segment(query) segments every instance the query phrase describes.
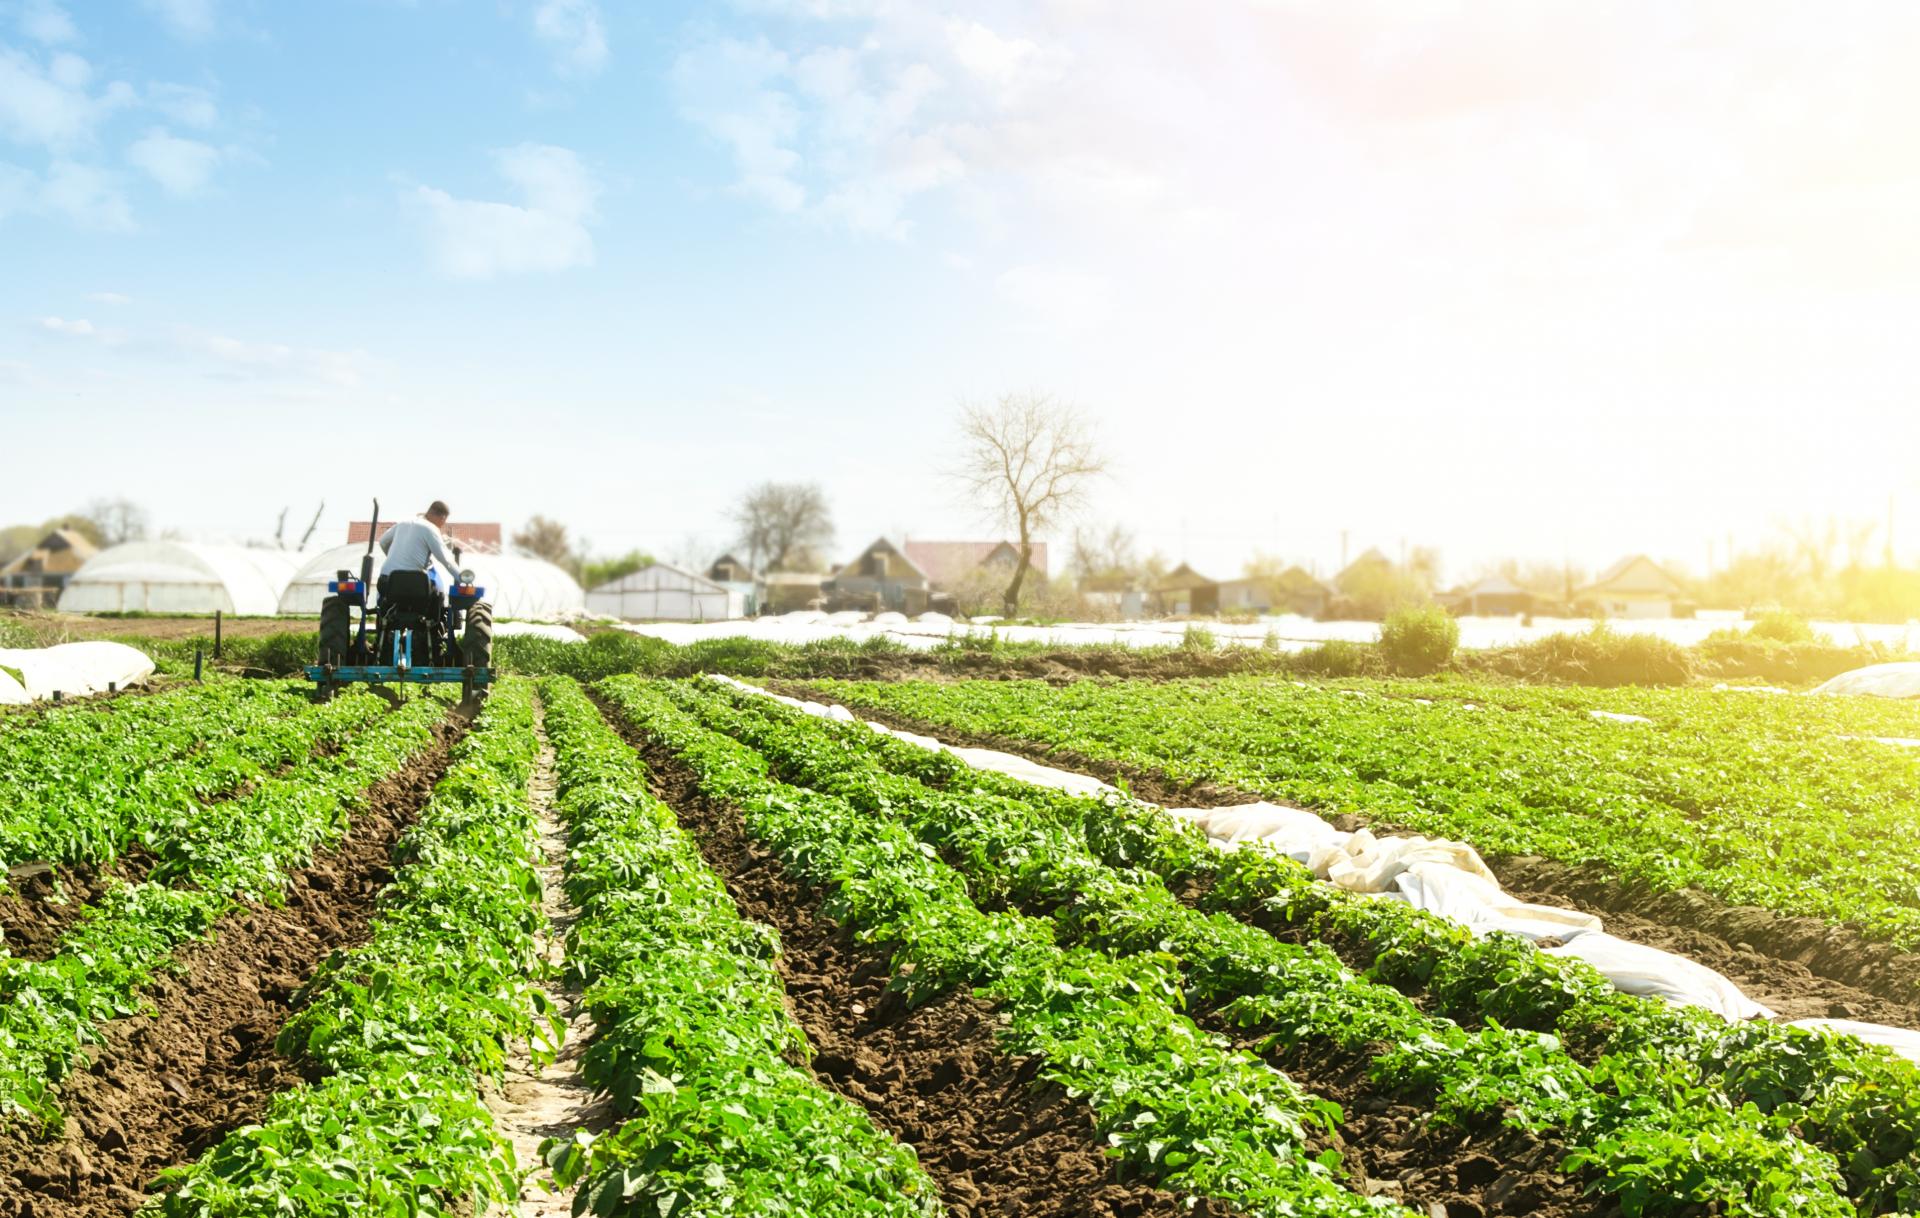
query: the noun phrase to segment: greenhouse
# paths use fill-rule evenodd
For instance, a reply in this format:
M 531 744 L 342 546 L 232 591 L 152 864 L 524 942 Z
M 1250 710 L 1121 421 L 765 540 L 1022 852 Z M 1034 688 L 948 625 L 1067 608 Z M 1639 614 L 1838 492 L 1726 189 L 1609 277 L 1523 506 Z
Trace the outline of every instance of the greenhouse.
M 177 541 L 137 541 L 110 547 L 93 556 L 71 576 L 58 601 L 60 611 L 84 613 L 125 612 L 192 614 L 220 612 L 231 615 L 270 616 L 277 612 L 281 593 L 305 556 L 293 551 Z
M 738 618 L 744 615 L 744 596 L 703 577 L 668 564 L 656 563 L 593 589 L 586 597 L 587 607 L 595 613 L 630 621 L 712 621 Z
M 466 552 L 462 557 L 463 565 L 473 570 L 498 619 L 553 619 L 580 612 L 584 607 L 584 595 L 577 582 L 560 567 L 541 559 L 520 556 Z M 327 584 L 343 570 L 358 574 L 368 547 L 363 543 L 349 543 L 313 555 L 291 576 L 277 602 L 280 614 L 317 615 L 328 593 Z

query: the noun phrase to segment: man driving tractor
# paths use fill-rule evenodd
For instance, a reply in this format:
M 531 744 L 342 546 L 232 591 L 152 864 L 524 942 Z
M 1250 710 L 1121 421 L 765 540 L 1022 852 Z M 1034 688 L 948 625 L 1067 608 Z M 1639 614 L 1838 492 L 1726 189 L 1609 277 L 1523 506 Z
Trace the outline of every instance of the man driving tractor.
M 457 576 L 459 569 L 456 559 L 450 555 L 445 542 L 444 533 L 451 514 L 448 507 L 442 500 L 434 500 L 424 514 L 409 521 L 397 522 L 380 536 L 377 544 L 386 555 L 380 570 L 378 588 L 384 594 L 388 584 L 388 575 L 395 571 L 426 571 L 431 579 L 436 575 L 432 568 L 432 561 L 437 559 L 451 575 Z

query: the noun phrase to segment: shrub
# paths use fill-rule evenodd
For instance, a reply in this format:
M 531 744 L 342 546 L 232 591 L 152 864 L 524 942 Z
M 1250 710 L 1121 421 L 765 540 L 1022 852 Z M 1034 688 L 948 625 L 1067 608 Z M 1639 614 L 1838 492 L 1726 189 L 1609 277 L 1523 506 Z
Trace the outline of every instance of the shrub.
M 1218 638 L 1210 628 L 1189 623 L 1184 630 L 1180 646 L 1184 650 L 1191 651 L 1212 652 L 1218 648 Z
M 1339 678 L 1383 675 L 1385 667 L 1379 648 L 1370 645 L 1338 640 L 1332 640 L 1309 647 L 1288 658 L 1287 669 L 1302 675 Z
M 1787 610 L 1771 610 L 1758 615 L 1747 634 L 1749 638 L 1789 644 L 1803 644 L 1821 642 L 1810 625 L 1799 615 Z
M 1685 684 L 1694 677 L 1694 662 L 1686 647 L 1651 634 L 1624 634 L 1598 623 L 1584 634 L 1555 634 L 1523 645 L 1471 654 L 1466 667 L 1531 681 L 1557 681 L 1605 686 Z
M 1397 608 L 1388 614 L 1381 628 L 1380 647 L 1390 668 L 1403 675 L 1420 676 L 1435 672 L 1449 663 L 1459 642 L 1459 626 L 1457 620 L 1439 606 L 1430 604 Z

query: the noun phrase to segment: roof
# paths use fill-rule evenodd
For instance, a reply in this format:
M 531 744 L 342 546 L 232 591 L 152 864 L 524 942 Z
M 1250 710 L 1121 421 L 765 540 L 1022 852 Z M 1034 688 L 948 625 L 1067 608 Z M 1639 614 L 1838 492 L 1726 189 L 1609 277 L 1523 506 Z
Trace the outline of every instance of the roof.
M 1592 582 L 1576 590 L 1574 594 L 1576 600 L 1584 594 L 1608 592 L 1639 592 L 1670 596 L 1679 596 L 1685 590 L 1677 579 L 1644 554 L 1635 554 L 1623 558 L 1605 570 Z
M 1165 591 L 1218 586 L 1218 582 L 1198 573 L 1184 562 L 1153 585 L 1155 591 Z
M 728 552 L 715 559 L 708 567 L 708 579 L 718 579 L 710 573 L 724 564 L 729 564 L 737 569 L 747 571 L 756 579 L 762 574 L 756 571 L 751 565 L 738 559 L 734 554 Z
M 722 593 L 728 591 L 717 583 L 703 576 L 665 562 L 656 562 L 646 567 L 594 588 L 591 594 L 655 590 L 665 588 L 703 592 Z
M 828 576 L 824 573 L 776 571 L 767 573 L 761 577 L 763 582 L 770 586 L 820 586 Z
M 451 522 L 441 530 L 452 543 L 486 553 L 499 553 L 502 548 L 502 526 L 497 522 Z M 366 545 L 371 528 L 371 521 L 355 521 L 348 524 L 347 544 Z M 385 521 L 389 526 L 393 521 Z
M 0 566 L 0 575 L 11 574 L 21 570 L 39 553 L 71 550 L 83 563 L 98 552 L 98 548 L 83 535 L 72 529 L 61 527 L 51 531 L 37 543 L 5 564 Z
M 1459 591 L 1459 595 L 1467 597 L 1532 595 L 1527 589 L 1521 587 L 1502 574 L 1492 574 Z
M 883 535 L 861 550 L 855 559 L 835 569 L 832 574 L 835 578 L 849 569 L 861 558 L 877 550 L 884 550 L 899 557 L 917 574 L 923 579 L 927 578 L 926 573 L 911 557 L 904 553 Z
M 935 584 L 951 584 L 959 582 L 1004 550 L 1010 551 L 1009 561 L 1017 559 L 1018 545 L 1008 540 L 984 541 L 909 541 L 903 547 L 904 555 Z M 1032 542 L 1029 560 L 1030 568 L 1043 576 L 1048 573 L 1047 542 Z
M 1341 570 L 1335 578 L 1337 579 L 1364 566 L 1393 566 L 1392 561 L 1376 547 L 1370 547 Z

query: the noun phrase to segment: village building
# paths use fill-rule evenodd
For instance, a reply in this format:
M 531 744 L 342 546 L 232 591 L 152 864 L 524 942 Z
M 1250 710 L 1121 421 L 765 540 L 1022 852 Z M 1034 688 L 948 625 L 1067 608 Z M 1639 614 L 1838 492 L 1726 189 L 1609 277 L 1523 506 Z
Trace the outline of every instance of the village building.
M 762 612 L 775 614 L 811 610 L 822 608 L 825 602 L 824 583 L 827 577 L 820 572 L 775 571 L 765 573 L 761 580 L 763 591 Z
M 912 616 L 928 611 L 931 588 L 927 575 L 900 549 L 883 537 L 875 540 L 857 557 L 835 571 L 822 586 L 829 610 L 895 611 Z
M 1535 612 L 1537 600 L 1534 594 L 1503 575 L 1494 574 L 1451 593 L 1442 601 L 1450 611 L 1460 616 L 1518 616 Z
M 743 596 L 711 580 L 666 563 L 655 563 L 588 591 L 585 600 L 588 612 L 630 621 L 720 621 L 744 616 Z
M 1152 591 L 1152 603 L 1157 612 L 1169 616 L 1206 616 L 1216 614 L 1220 608 L 1220 583 L 1202 575 L 1184 562 L 1154 584 Z
M 1683 607 L 1684 588 L 1677 579 L 1643 553 L 1621 559 L 1589 584 L 1574 591 L 1572 599 L 1576 610 L 1596 616 L 1645 619 L 1674 617 Z
M 752 567 L 728 553 L 715 560 L 706 571 L 706 578 L 741 597 L 744 616 L 753 616 L 760 612 L 765 599 L 764 578 Z
M 68 581 L 97 551 L 97 547 L 83 535 L 70 528 L 55 528 L 35 545 L 0 568 L 0 602 L 22 608 L 36 609 L 52 607 Z
M 1020 550 L 1017 541 L 921 541 L 907 540 L 902 547 L 904 555 L 927 576 L 931 590 L 939 592 L 952 591 L 983 572 L 1001 579 L 1010 579 L 1019 559 Z M 1029 576 L 1043 581 L 1048 578 L 1048 548 L 1046 542 L 1032 542 L 1028 558 Z

